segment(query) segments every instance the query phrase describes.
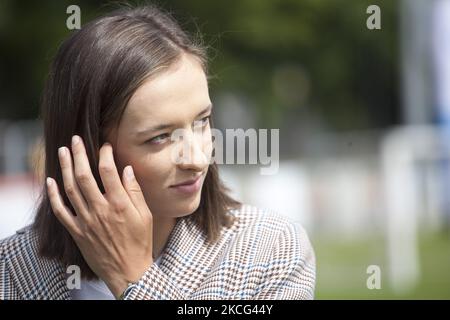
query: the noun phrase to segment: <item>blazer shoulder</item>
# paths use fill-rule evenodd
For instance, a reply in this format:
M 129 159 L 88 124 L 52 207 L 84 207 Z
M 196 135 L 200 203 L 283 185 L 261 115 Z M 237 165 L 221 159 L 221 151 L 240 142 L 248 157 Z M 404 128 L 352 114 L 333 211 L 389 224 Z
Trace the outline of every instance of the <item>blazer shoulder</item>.
M 30 225 L 18 230 L 17 230 L 15 234 L 1 240 L 0 241 L 0 261 L 6 259 L 12 256 L 15 256 L 24 252 L 25 251 L 29 252 L 32 248 L 32 246 L 37 240 L 37 236 L 33 230 L 31 225 Z
M 236 220 L 235 225 L 238 230 L 243 230 L 255 228 L 264 228 L 266 232 L 273 233 L 279 233 L 294 228 L 301 232 L 305 232 L 300 223 L 294 222 L 290 219 L 271 209 L 258 207 L 248 204 L 244 204 L 238 209 L 231 210 L 231 214 Z
M 266 250 L 270 247 L 274 247 L 285 246 L 289 248 L 302 251 L 313 251 L 312 246 L 306 231 L 300 223 L 292 221 L 290 218 L 286 217 L 271 209 L 257 207 L 252 205 L 244 204 L 240 209 L 236 209 L 232 213 L 236 220 L 235 225 L 235 238 L 244 238 L 256 244 L 259 243 Z

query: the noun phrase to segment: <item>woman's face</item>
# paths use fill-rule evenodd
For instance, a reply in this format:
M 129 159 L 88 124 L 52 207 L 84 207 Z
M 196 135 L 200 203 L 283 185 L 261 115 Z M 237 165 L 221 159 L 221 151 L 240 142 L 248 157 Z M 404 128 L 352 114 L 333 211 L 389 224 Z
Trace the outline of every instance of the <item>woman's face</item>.
M 201 191 L 211 157 L 212 147 L 210 126 L 208 117 L 211 113 L 211 103 L 205 74 L 199 62 L 192 56 L 184 54 L 181 59 L 161 74 L 145 82 L 134 94 L 127 105 L 120 123 L 118 127 L 110 132 L 106 139 L 113 145 L 115 161 L 120 174 L 126 165 L 132 165 L 137 179 L 140 185 L 149 208 L 154 216 L 158 218 L 171 218 L 184 216 L 193 213 L 199 206 L 201 195 Z M 200 181 L 200 189 L 193 193 L 185 193 L 180 191 L 172 186 L 194 178 L 202 174 Z M 177 129 L 183 129 L 183 140 L 171 141 L 171 133 Z M 185 156 L 186 150 L 190 150 L 190 157 L 183 158 L 179 161 L 175 161 L 174 155 Z M 168 128 L 154 128 L 168 124 Z

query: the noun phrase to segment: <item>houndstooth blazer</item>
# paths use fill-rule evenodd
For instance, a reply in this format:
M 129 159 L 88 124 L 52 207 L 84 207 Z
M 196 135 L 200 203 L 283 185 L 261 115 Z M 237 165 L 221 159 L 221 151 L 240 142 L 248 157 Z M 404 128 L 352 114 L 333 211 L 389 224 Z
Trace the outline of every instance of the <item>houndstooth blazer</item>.
M 315 255 L 307 235 L 302 227 L 270 211 L 261 209 L 248 205 L 244 205 L 238 210 L 229 210 L 237 218 L 231 227 L 222 229 L 220 239 L 213 244 L 207 242 L 204 234 L 189 217 L 178 220 L 165 248 L 159 265 L 153 264 L 143 275 L 139 281 L 126 295 L 124 299 L 309 299 L 314 299 L 315 277 Z M 28 227 L 18 231 L 15 235 L 0 241 L 0 299 L 71 299 L 66 282 L 66 269 L 58 262 L 39 257 L 37 253 L 37 237 L 32 228 Z

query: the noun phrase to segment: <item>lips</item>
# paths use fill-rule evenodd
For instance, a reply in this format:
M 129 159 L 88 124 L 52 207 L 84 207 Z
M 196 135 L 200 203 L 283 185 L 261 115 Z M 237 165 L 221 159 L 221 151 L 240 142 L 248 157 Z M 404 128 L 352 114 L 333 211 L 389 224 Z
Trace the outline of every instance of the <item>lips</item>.
M 188 185 L 192 185 L 194 184 L 201 178 L 202 174 L 199 175 L 199 176 L 193 179 L 187 180 L 178 184 L 173 185 L 170 187 L 175 187 Z

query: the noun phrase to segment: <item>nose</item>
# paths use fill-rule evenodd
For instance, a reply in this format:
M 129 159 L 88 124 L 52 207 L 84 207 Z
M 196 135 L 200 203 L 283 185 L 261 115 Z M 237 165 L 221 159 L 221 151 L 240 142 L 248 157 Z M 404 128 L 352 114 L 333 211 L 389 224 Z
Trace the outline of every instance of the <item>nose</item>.
M 208 158 L 203 150 L 203 138 L 202 134 L 193 133 L 192 130 L 184 130 L 183 137 L 179 143 L 178 150 L 178 156 L 177 164 L 179 168 L 185 170 L 200 171 L 204 171 L 208 165 Z

